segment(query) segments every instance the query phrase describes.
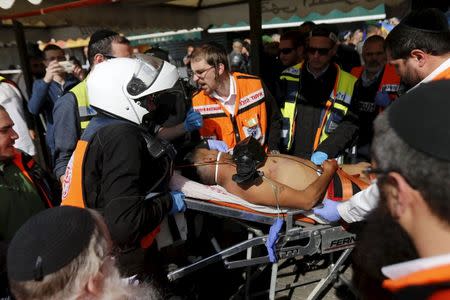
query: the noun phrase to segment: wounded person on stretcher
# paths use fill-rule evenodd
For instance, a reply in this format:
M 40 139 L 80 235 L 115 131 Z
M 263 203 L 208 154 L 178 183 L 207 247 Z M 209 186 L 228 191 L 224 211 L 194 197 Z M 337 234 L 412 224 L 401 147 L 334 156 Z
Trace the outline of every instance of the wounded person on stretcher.
M 255 147 L 249 151 L 247 146 L 244 157 L 251 156 L 249 164 L 249 158 L 244 162 L 244 166 L 240 165 L 240 157 L 236 155 L 237 144 L 233 155 L 203 148 L 196 148 L 191 159 L 203 184 L 213 185 L 217 184 L 223 187 L 229 192 L 251 203 L 267 206 L 295 208 L 309 210 L 324 198 L 326 192 L 335 176 L 338 166 L 336 160 L 326 160 L 320 168 L 310 161 L 291 156 L 279 154 L 265 156 L 255 160 L 256 164 L 251 162 L 255 155 Z M 367 183 L 371 182 L 362 172 L 369 166 L 368 162 L 355 165 L 341 165 L 342 171 L 347 174 L 358 176 L 360 182 Z M 253 166 L 254 172 L 251 171 L 249 165 Z

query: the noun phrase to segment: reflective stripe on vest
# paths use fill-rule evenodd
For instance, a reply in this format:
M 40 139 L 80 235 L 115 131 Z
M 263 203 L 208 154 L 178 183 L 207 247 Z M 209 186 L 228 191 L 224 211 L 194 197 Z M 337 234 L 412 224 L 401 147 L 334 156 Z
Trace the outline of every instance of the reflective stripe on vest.
M 295 129 L 296 111 L 295 109 L 298 96 L 298 91 L 299 87 L 298 85 L 300 78 L 300 70 L 303 63 L 299 63 L 283 71 L 280 77 L 280 80 L 286 80 L 286 99 L 284 99 L 284 106 L 280 108 L 281 113 L 283 117 L 282 123 L 282 127 L 281 138 L 283 147 L 289 150 L 292 144 L 293 134 Z
M 330 133 L 334 131 L 342 120 L 343 116 L 346 114 L 351 101 L 354 85 L 356 81 L 356 78 L 350 74 L 340 69 L 339 65 L 334 65 L 337 69 L 337 74 L 335 84 L 329 100 L 327 101 L 321 117 L 320 125 L 316 132 L 313 150 L 317 148 L 319 144 L 325 140 Z M 286 102 L 284 107 L 281 111 L 283 118 L 288 120 L 287 128 L 289 128 L 289 132 L 281 134 L 288 140 L 285 143 L 287 151 L 292 147 L 294 133 L 297 125 L 295 125 L 296 113 L 296 100 L 292 102 Z
M 62 200 L 61 205 L 78 207 L 82 208 L 86 208 L 83 185 L 83 181 L 84 177 L 83 172 L 84 161 L 89 143 L 87 141 L 79 140 L 66 169 L 63 182 Z M 140 244 L 141 248 L 147 248 L 151 246 L 160 230 L 160 226 L 157 226 L 155 229 L 141 239 Z
M 79 116 L 80 124 L 80 128 L 84 130 L 87 126 L 89 122 L 96 114 L 95 110 L 91 107 L 90 107 L 87 94 L 86 79 L 83 80 L 69 91 L 74 95 L 77 102 Z
M 261 80 L 257 77 L 250 75 L 234 72 L 232 75 L 236 84 L 236 95 L 235 112 L 232 116 L 219 100 L 209 97 L 202 91 L 193 97 L 193 108 L 203 116 L 204 124 L 200 131 L 201 136 L 207 138 L 212 138 L 224 141 L 230 148 L 234 147 L 238 141 L 251 135 L 257 139 L 263 146 L 265 142 L 265 136 L 267 128 L 267 117 L 265 101 L 265 96 Z

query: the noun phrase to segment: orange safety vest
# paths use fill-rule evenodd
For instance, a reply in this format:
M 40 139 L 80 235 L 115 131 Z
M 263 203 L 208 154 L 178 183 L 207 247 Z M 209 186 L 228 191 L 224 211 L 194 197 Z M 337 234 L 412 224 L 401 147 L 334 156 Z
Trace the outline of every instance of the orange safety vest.
M 32 170 L 32 169 L 36 163 L 30 156 L 30 159 L 24 163 L 23 157 L 24 153 L 20 152 L 21 151 L 16 150 L 14 155 L 13 160 L 14 165 L 18 167 L 22 174 L 31 182 L 33 186 L 35 186 L 38 191 L 38 194 L 42 197 L 47 207 L 51 208 L 53 205 L 51 200 L 48 195 L 46 190 L 39 184 L 34 180 L 32 176 L 28 170 Z
M 389 291 L 394 294 L 399 294 L 403 290 L 414 287 L 422 287 L 426 289 L 428 285 L 429 287 L 438 286 L 441 284 L 446 284 L 442 289 L 432 290 L 430 287 L 430 295 L 423 299 L 434 300 L 445 300 L 450 299 L 450 265 L 444 265 L 442 266 L 438 266 L 433 268 L 415 272 L 400 278 L 396 279 L 388 279 L 383 281 L 383 287 Z
M 444 70 L 432 79 L 433 81 L 436 80 L 450 80 L 450 67 Z
M 378 91 L 386 92 L 390 93 L 394 93 L 398 91 L 400 84 L 400 78 L 397 74 L 394 66 L 390 64 L 386 64 Z M 359 78 L 364 70 L 364 66 L 360 66 L 352 68 L 351 73 L 355 77 Z
M 379 86 L 378 91 L 383 92 L 389 93 L 391 100 L 395 100 L 397 97 L 397 93 L 399 89 L 401 80 L 396 71 L 394 66 L 390 64 L 386 64 L 384 70 L 382 78 Z M 350 73 L 359 79 L 364 70 L 364 66 L 353 67 Z
M 85 195 L 83 184 L 83 177 L 84 179 L 83 168 L 89 144 L 87 141 L 79 140 L 66 169 L 63 182 L 62 200 L 61 205 L 72 206 L 83 208 L 86 208 Z M 142 238 L 140 242 L 141 248 L 146 248 L 150 247 L 160 230 L 160 226 L 157 226 L 154 230 Z
M 257 139 L 263 146 L 266 142 L 267 120 L 266 103 L 265 105 L 266 96 L 260 79 L 254 76 L 236 72 L 232 74 L 236 84 L 236 98 L 234 115 L 231 115 L 218 99 L 212 98 L 208 96 L 202 91 L 195 95 L 192 100 L 194 109 L 203 116 L 204 124 L 200 131 L 201 137 L 217 139 L 224 141 L 231 149 L 241 140 L 251 135 Z

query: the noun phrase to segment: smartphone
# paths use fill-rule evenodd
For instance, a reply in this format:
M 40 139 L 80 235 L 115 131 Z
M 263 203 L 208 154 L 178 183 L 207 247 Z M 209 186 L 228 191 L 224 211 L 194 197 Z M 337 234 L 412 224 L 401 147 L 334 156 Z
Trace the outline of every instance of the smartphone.
M 59 64 L 64 70 L 67 73 L 73 73 L 75 65 L 70 61 L 60 61 Z

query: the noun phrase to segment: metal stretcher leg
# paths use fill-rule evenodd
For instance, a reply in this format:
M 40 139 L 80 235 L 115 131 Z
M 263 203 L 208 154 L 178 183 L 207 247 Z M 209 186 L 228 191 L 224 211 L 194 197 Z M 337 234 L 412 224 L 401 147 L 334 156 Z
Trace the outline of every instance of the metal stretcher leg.
M 269 293 L 269 298 L 270 300 L 274 300 L 275 299 L 276 287 L 277 278 L 278 270 L 278 263 L 273 263 L 272 266 L 271 277 Z
M 332 267 L 329 272 L 328 275 L 319 282 L 314 289 L 310 294 L 307 299 L 308 300 L 313 300 L 318 299 L 318 298 L 321 294 L 332 282 L 336 280 L 338 275 L 339 275 L 341 268 L 346 261 L 353 249 L 351 248 L 344 250 L 344 251 L 336 262 Z

